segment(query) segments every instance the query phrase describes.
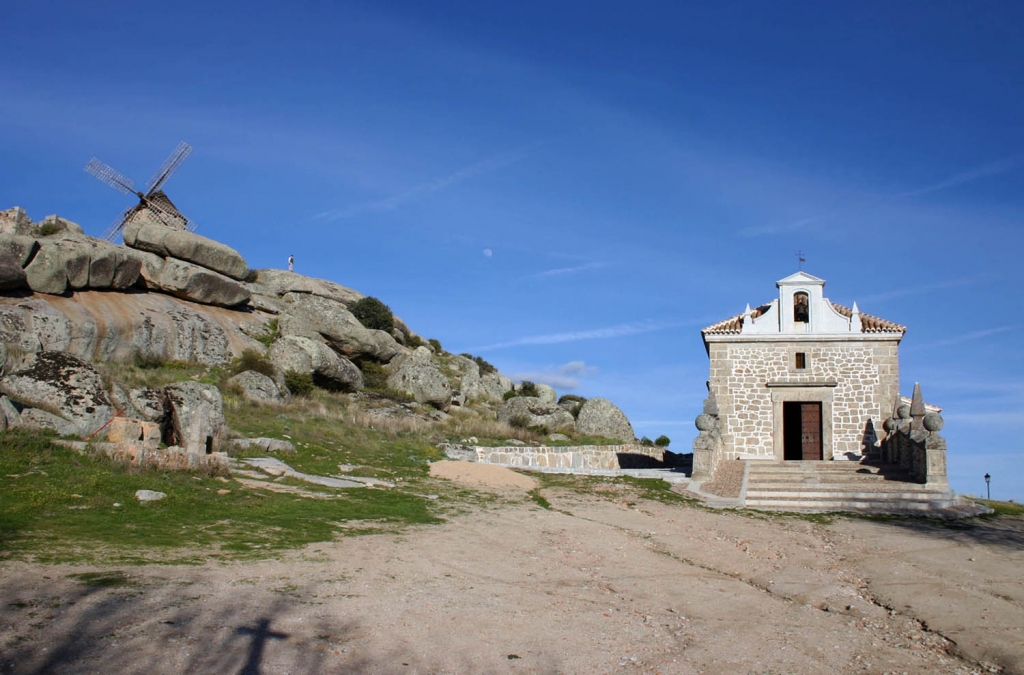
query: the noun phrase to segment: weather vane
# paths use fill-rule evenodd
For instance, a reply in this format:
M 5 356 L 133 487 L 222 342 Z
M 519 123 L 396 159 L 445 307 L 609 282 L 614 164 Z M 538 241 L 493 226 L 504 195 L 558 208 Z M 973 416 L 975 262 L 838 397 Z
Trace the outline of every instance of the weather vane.
M 798 259 L 799 270 L 803 271 L 802 270 L 802 266 L 806 261 L 805 255 L 802 251 L 798 251 L 796 255 Z

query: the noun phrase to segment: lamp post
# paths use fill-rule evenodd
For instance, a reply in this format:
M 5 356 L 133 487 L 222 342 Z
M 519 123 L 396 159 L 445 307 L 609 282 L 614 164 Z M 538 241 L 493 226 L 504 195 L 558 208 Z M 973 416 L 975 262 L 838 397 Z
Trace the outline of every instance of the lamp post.
M 990 486 L 991 478 L 990 474 L 986 473 L 984 477 L 986 484 L 987 499 L 989 500 L 991 499 L 990 492 Z

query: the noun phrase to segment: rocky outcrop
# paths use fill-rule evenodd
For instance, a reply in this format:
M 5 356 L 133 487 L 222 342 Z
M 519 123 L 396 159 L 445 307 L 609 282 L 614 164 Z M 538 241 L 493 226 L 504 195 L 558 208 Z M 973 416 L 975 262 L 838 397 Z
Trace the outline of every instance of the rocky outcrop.
M 580 409 L 576 422 L 576 431 L 581 434 L 600 436 L 628 443 L 632 443 L 635 439 L 634 431 L 626 415 L 616 406 L 605 398 L 591 398 Z
M 18 265 L 22 268 L 26 266 L 38 250 L 39 245 L 35 238 L 23 235 L 7 234 L 0 234 L 0 250 L 4 251 L 12 255 Z
M 152 278 L 146 278 L 147 287 L 152 287 L 174 296 L 195 302 L 223 307 L 231 307 L 245 303 L 250 299 L 249 291 L 241 284 L 219 273 L 194 264 L 174 259 L 166 259 L 158 275 Z
M 259 372 L 249 370 L 240 373 L 228 379 L 227 385 L 238 389 L 243 397 L 250 401 L 261 403 L 279 403 L 284 400 L 273 379 Z
M 512 391 L 513 387 L 512 380 L 497 372 L 485 373 L 480 376 L 480 388 L 483 392 L 484 399 L 491 401 L 499 401 L 503 399 L 506 393 Z
M 6 250 L 0 248 L 0 290 L 11 290 L 23 288 L 27 287 L 27 278 L 25 273 L 15 256 Z
M 269 353 L 269 361 L 281 372 L 293 371 L 310 374 L 319 385 L 327 388 L 348 391 L 361 391 L 364 385 L 362 374 L 354 364 L 338 354 L 323 342 L 310 338 L 293 335 L 286 335 L 277 339 L 271 346 Z
M 138 280 L 141 267 L 138 261 L 123 249 L 104 240 L 96 239 L 72 232 L 65 232 L 36 240 L 38 249 L 25 268 L 28 287 L 37 292 L 60 295 L 69 290 L 78 290 L 90 288 L 124 290 L 134 285 Z
M 284 270 L 262 269 L 254 272 L 254 280 L 245 285 L 254 296 L 262 296 L 268 298 L 281 298 L 289 293 L 314 295 L 341 303 L 346 306 L 364 297 L 361 293 L 336 283 L 325 280 L 308 277 Z
M 367 329 L 339 302 L 308 294 L 290 293 L 284 296 L 287 306 L 279 321 L 279 331 L 281 335 L 289 335 L 326 340 L 335 350 L 348 357 L 367 356 L 381 362 L 387 363 L 404 350 L 389 333 L 379 330 Z
M 535 385 L 537 392 L 537 398 L 546 403 L 557 403 L 558 396 L 554 388 L 545 384 L 539 383 Z
M 418 403 L 430 404 L 439 409 L 445 409 L 451 404 L 453 392 L 450 383 L 427 354 L 425 359 L 418 348 L 413 354 L 404 355 L 393 362 L 389 367 L 389 372 L 386 386 L 413 396 Z
M 169 425 L 165 432 L 165 439 L 168 445 L 177 445 L 194 454 L 208 454 L 212 452 L 219 451 L 226 437 L 226 422 L 224 417 L 221 393 L 216 386 L 192 381 L 169 384 L 164 390 L 167 403 Z
M 36 227 L 32 220 L 28 217 L 25 209 L 16 206 L 12 208 L 0 211 L 0 234 L 28 235 L 35 232 Z
M 227 362 L 247 349 L 263 349 L 262 345 L 242 332 L 239 327 L 242 322 L 252 322 L 253 315 L 211 307 L 201 307 L 163 294 L 147 293 L 120 294 L 87 291 L 76 293 L 73 299 L 38 296 L 27 299 L 0 297 L 0 340 L 30 352 L 46 349 L 67 352 L 88 360 L 129 361 L 138 356 L 200 362 L 212 365 Z
M 160 256 L 194 264 L 235 280 L 245 280 L 249 271 L 246 261 L 237 251 L 226 245 L 188 231 L 172 229 L 157 223 L 137 220 L 125 225 L 123 232 L 125 245 L 132 248 L 153 253 Z
M 114 411 L 99 374 L 90 364 L 67 353 L 52 351 L 42 351 L 27 358 L 25 364 L 17 371 L 7 374 L 0 382 L 0 391 L 19 404 L 40 410 L 67 421 L 73 426 L 56 429 L 60 433 L 74 433 L 85 435 L 93 433 L 113 417 Z M 20 419 L 23 426 L 33 418 L 41 428 L 55 428 L 47 422 L 46 416 L 32 414 L 27 419 L 23 410 Z
M 559 407 L 556 403 L 546 402 L 536 397 L 517 396 L 505 401 L 498 410 L 497 414 L 498 420 L 504 423 L 519 427 L 545 427 L 549 432 L 570 431 L 574 429 L 575 421 L 570 413 Z

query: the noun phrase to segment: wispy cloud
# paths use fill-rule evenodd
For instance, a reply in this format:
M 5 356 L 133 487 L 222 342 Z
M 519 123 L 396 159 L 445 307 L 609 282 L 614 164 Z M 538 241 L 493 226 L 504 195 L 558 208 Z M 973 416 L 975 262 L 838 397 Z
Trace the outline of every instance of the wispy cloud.
M 936 192 L 954 187 L 983 178 L 998 175 L 1024 167 L 1024 157 L 1017 155 L 998 160 L 951 176 L 946 179 L 934 184 L 900 194 L 899 197 L 914 197 Z
M 949 338 L 907 348 L 903 351 L 914 351 L 931 348 L 956 345 L 971 341 L 982 339 L 998 334 L 1013 330 L 1015 326 L 1004 326 L 976 331 Z
M 572 390 L 580 387 L 580 379 L 594 375 L 597 371 L 596 367 L 586 365 L 584 361 L 573 361 L 555 368 L 549 367 L 541 371 L 514 373 L 510 374 L 511 379 L 521 382 L 526 380 L 538 383 L 547 384 L 557 389 Z
M 570 267 L 551 269 L 530 275 L 533 278 L 539 278 L 572 274 L 578 273 L 591 270 L 603 268 L 607 265 L 602 262 L 592 262 L 586 264 Z
M 681 325 L 680 323 L 669 323 L 650 321 L 621 324 L 615 326 L 578 331 L 541 335 L 527 336 L 510 341 L 473 348 L 472 352 L 481 352 L 519 346 L 555 344 L 587 340 L 615 338 L 657 331 Z
M 392 211 L 407 203 L 427 197 L 453 186 L 481 175 L 523 160 L 537 144 L 536 143 L 529 146 L 494 156 L 454 172 L 441 178 L 422 184 L 402 193 L 387 198 L 323 212 L 314 215 L 315 219 L 329 221 L 342 220 L 366 213 Z
M 785 224 L 744 228 L 737 233 L 743 237 L 753 237 L 780 234 L 801 230 L 816 222 L 823 219 L 819 217 L 812 217 Z

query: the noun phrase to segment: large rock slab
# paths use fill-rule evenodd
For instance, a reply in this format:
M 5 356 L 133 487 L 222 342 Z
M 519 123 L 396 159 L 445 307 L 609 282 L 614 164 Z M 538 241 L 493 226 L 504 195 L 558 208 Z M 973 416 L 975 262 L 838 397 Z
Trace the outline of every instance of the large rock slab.
M 0 290 L 13 290 L 27 287 L 27 277 L 25 272 L 14 255 L 5 249 L 0 248 Z
M 39 249 L 25 269 L 28 286 L 36 292 L 60 295 L 68 290 L 97 289 L 125 289 L 135 284 L 140 274 L 140 263 L 123 249 L 108 242 L 72 232 L 67 232 L 39 239 Z
M 503 403 L 499 408 L 497 414 L 498 420 L 504 423 L 521 427 L 546 427 L 549 432 L 572 431 L 575 425 L 575 420 L 571 414 L 554 403 L 546 402 L 536 397 L 526 397 L 520 396 L 511 398 Z
M 484 399 L 491 401 L 501 401 L 506 393 L 515 387 L 511 379 L 497 372 L 492 372 L 480 375 L 480 386 Z
M 282 372 L 292 371 L 311 374 L 318 385 L 330 389 L 339 389 L 345 391 L 361 391 L 364 385 L 362 374 L 357 366 L 337 353 L 322 341 L 300 336 L 286 335 L 277 339 L 271 346 L 268 357 L 272 364 Z
M 536 383 L 536 387 L 538 394 L 537 398 L 546 403 L 557 403 L 558 397 L 555 389 L 549 385 L 540 383 Z
M 446 409 L 452 402 L 452 388 L 448 380 L 431 360 L 424 361 L 412 355 L 408 355 L 396 360 L 390 367 L 390 372 L 387 379 L 387 385 L 391 388 L 413 396 L 417 402 L 432 405 L 440 409 Z
M 159 290 L 190 301 L 224 307 L 233 307 L 249 301 L 250 293 L 242 284 L 212 270 L 180 260 L 169 258 L 165 262 L 158 276 L 152 280 L 152 285 Z M 146 278 L 147 287 L 151 285 L 151 280 Z
M 255 280 L 246 285 L 253 294 L 276 297 L 280 298 L 290 293 L 294 293 L 314 295 L 339 302 L 346 306 L 366 296 L 359 292 L 330 281 L 308 277 L 290 271 L 271 269 L 261 269 L 254 272 Z
M 39 248 L 39 244 L 35 238 L 29 236 L 10 234 L 0 234 L 0 249 L 9 253 L 16 259 L 19 266 L 23 268 L 28 264 Z
M 386 363 L 405 351 L 390 334 L 380 330 L 367 329 L 339 302 L 311 294 L 290 293 L 285 296 L 286 308 L 279 320 L 279 331 L 281 335 L 292 335 L 310 338 L 322 337 L 344 356 L 367 356 Z
M 217 386 L 191 381 L 172 384 L 164 388 L 169 414 L 169 423 L 167 445 L 179 445 L 188 452 L 196 454 L 207 454 L 220 450 L 226 437 L 227 430 L 221 394 Z
M 284 400 L 273 379 L 256 371 L 249 370 L 240 373 L 228 379 L 227 384 L 238 388 L 244 398 L 250 401 L 262 403 L 279 403 Z
M 629 443 L 635 442 L 635 436 L 632 426 L 625 414 L 616 406 L 605 398 L 593 398 L 587 400 L 580 409 L 576 422 L 576 429 L 579 434 L 594 435 Z
M 89 363 L 65 352 L 42 351 L 28 356 L 23 367 L 0 380 L 0 392 L 22 405 L 40 409 L 71 422 L 78 434 L 85 435 L 91 434 L 112 418 L 114 411 L 100 375 Z
M 264 346 L 240 330 L 240 324 L 269 320 L 256 314 L 211 306 L 196 304 L 161 293 L 116 293 L 96 291 L 78 291 L 71 297 L 39 295 L 30 298 L 0 297 L 0 341 L 19 346 L 23 351 L 34 352 L 45 349 L 68 352 L 88 360 L 126 362 L 137 356 L 198 362 L 211 365 L 227 363 L 247 349 L 263 350 Z
M 126 225 L 123 231 L 125 246 L 192 263 L 236 280 L 244 280 L 248 276 L 249 270 L 244 258 L 234 249 L 217 241 L 183 230 L 175 230 L 162 225 L 139 219 Z
M 456 355 L 449 358 L 448 367 L 457 374 L 459 392 L 468 400 L 485 397 L 485 391 L 481 384 L 480 368 L 476 362 L 461 355 Z

